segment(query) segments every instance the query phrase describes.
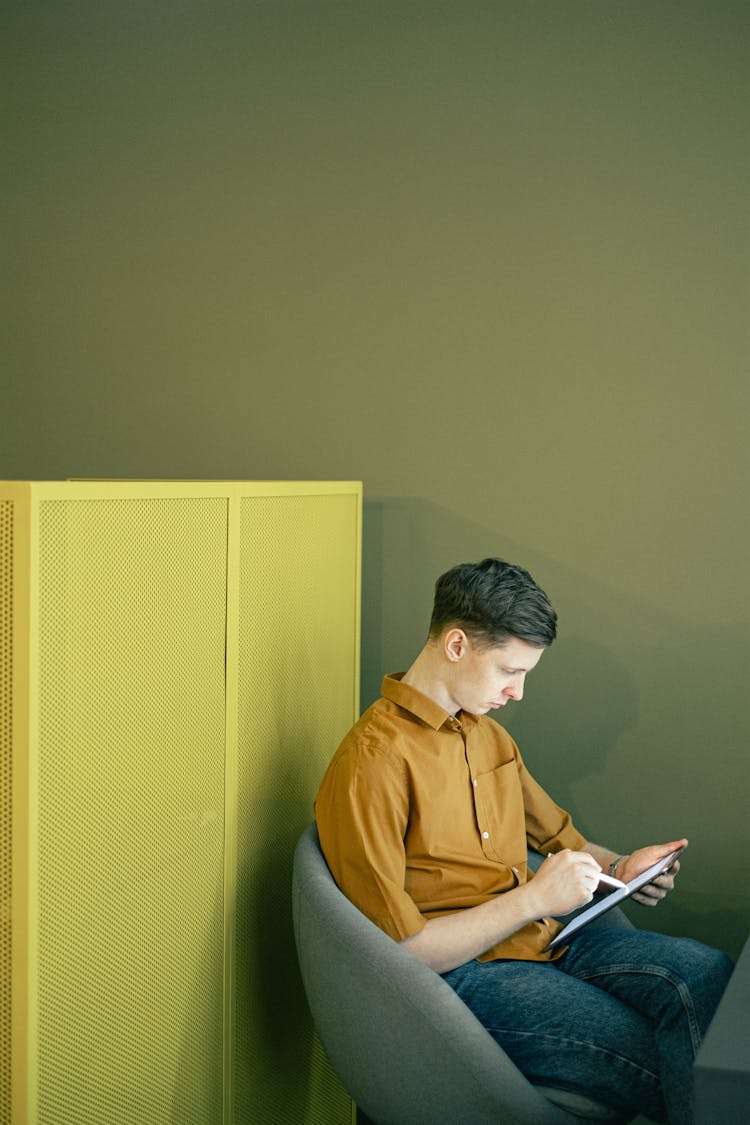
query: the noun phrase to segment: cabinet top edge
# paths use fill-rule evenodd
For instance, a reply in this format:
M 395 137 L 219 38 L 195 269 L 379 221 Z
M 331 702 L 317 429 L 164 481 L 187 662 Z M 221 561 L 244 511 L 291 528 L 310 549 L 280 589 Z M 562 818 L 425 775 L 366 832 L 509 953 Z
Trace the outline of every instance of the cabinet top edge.
M 88 478 L 53 481 L 24 481 L 14 480 L 0 481 L 0 498 L 16 498 L 33 496 L 40 499 L 110 498 L 173 497 L 215 497 L 238 498 L 244 496 L 274 496 L 340 494 L 362 496 L 362 481 L 275 480 L 271 481 L 241 480 L 155 479 L 100 479 Z

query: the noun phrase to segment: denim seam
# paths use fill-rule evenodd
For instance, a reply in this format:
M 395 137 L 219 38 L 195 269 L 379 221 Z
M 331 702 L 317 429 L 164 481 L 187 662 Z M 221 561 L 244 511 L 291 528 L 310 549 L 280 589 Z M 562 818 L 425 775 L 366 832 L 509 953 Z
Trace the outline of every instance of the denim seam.
M 569 974 L 579 979 L 590 981 L 598 977 L 609 976 L 626 973 L 634 975 L 646 974 L 662 978 L 675 988 L 680 998 L 686 1017 L 694 1056 L 696 1055 L 702 1041 L 698 1022 L 689 988 L 684 981 L 662 967 L 654 965 L 637 965 L 623 964 L 621 965 L 612 965 L 596 970 L 586 972 Z
M 514 1028 L 508 1028 L 488 1026 L 487 1030 L 491 1033 L 496 1032 L 501 1036 L 506 1036 L 511 1039 L 531 1038 L 536 1041 L 545 1040 L 557 1045 L 564 1044 L 577 1048 L 585 1048 L 594 1054 L 598 1054 L 622 1063 L 627 1067 L 636 1070 L 654 1081 L 658 1087 L 661 1083 L 660 1074 L 655 1072 L 626 1056 L 588 1040 L 565 1035 L 555 1035 L 544 1033 L 520 1031 Z M 500 1045 L 503 1046 L 503 1040 L 499 1039 Z

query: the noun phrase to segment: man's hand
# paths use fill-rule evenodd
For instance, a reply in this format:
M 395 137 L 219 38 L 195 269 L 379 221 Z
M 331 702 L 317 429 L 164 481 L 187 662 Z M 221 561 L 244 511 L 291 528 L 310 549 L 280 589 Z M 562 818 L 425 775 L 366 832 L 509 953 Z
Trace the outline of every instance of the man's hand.
M 617 868 L 617 877 L 627 883 L 652 865 L 676 850 L 687 845 L 688 841 L 683 839 L 660 845 L 655 845 L 639 849 L 623 859 Z M 675 860 L 669 870 L 631 896 L 633 900 L 647 906 L 656 906 L 674 887 L 674 879 L 680 868 L 679 861 Z
M 591 901 L 599 882 L 600 865 L 591 855 L 585 852 L 566 849 L 548 857 L 538 870 L 530 884 L 539 904 L 539 917 L 555 917 L 566 914 Z

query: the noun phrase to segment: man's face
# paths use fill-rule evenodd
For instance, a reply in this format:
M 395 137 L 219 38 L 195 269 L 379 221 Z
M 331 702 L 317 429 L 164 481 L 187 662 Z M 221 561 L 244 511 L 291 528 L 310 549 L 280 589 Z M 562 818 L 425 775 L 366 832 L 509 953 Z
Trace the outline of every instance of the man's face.
M 456 710 L 462 709 L 475 714 L 484 714 L 491 710 L 504 706 L 511 700 L 519 701 L 522 697 L 526 675 L 536 667 L 544 650 L 512 637 L 501 646 L 487 647 L 477 647 L 461 632 L 462 641 L 458 637 L 450 647 L 452 676 L 450 687 L 450 693 L 456 704 Z

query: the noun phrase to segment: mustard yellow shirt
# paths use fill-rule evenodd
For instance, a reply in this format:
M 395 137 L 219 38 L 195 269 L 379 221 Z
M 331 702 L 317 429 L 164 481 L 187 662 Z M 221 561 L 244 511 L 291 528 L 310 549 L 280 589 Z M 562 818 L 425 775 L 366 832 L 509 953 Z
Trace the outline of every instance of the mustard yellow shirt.
M 368 709 L 344 739 L 324 775 L 316 801 L 316 818 L 323 852 L 338 886 L 362 912 L 396 941 L 419 932 L 428 919 L 478 905 L 532 878 L 526 863 L 527 844 L 543 853 L 581 848 L 585 841 L 565 811 L 557 806 L 525 768 L 518 748 L 506 730 L 491 718 L 461 711 L 454 717 L 416 689 L 400 682 L 400 676 L 385 676 L 381 698 Z M 545 948 L 561 924 L 548 918 L 527 925 L 486 952 L 479 960 L 506 959 L 551 960 Z

